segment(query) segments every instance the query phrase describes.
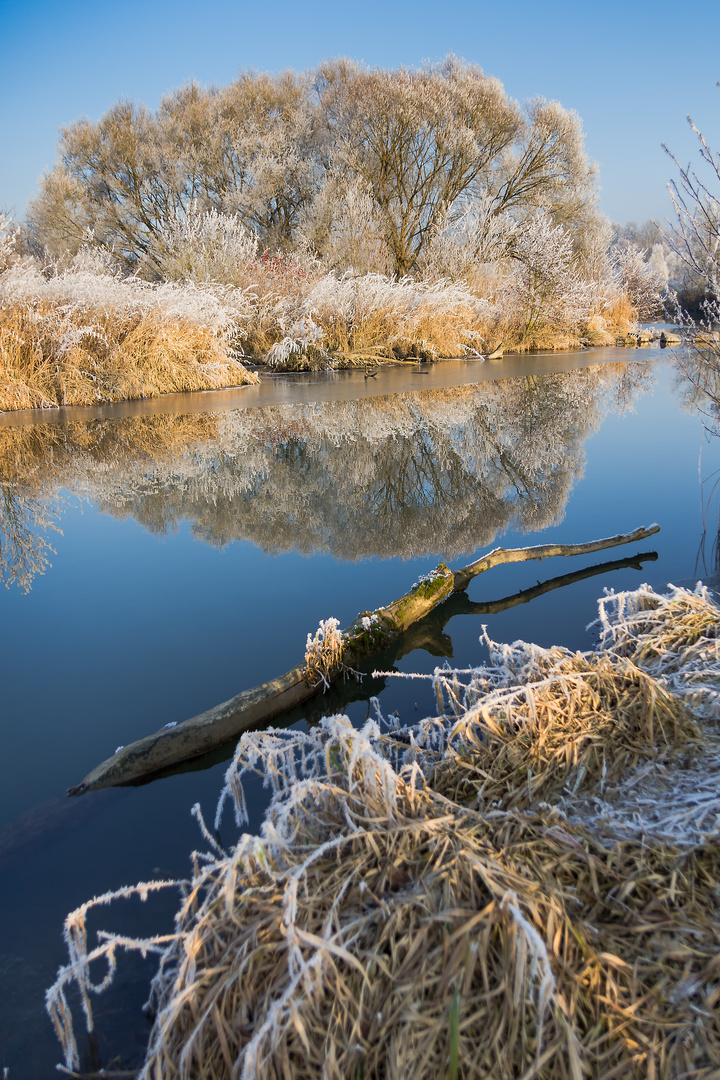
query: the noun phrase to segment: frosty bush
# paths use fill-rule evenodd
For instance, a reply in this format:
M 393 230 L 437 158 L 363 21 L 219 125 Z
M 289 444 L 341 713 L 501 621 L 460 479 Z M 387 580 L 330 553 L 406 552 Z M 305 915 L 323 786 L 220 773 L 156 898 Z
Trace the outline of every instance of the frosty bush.
M 211 210 L 201 213 L 194 203 L 187 215 L 169 221 L 154 240 L 151 249 L 151 256 L 165 279 L 198 283 L 213 282 L 237 285 L 245 279 L 247 265 L 257 260 L 258 238 L 237 217 Z
M 15 226 L 12 218 L 0 211 L 0 271 L 7 269 L 14 260 L 18 231 Z
M 514 235 L 519 225 L 508 215 L 495 213 L 490 199 L 486 197 L 469 203 L 463 207 L 459 214 L 447 214 L 439 221 L 430 238 L 422 263 L 424 275 L 430 278 L 446 278 L 474 283 L 485 265 L 495 263 L 509 255 Z
M 505 305 L 510 310 L 516 312 L 521 322 L 522 340 L 527 340 L 548 328 L 565 331 L 578 329 L 591 310 L 593 298 L 590 285 L 582 274 L 574 255 L 571 238 L 562 226 L 554 225 L 548 214 L 541 212 L 518 229 L 514 239 L 512 251 L 516 264 L 508 279 L 505 291 Z
M 636 246 L 626 241 L 622 241 L 613 247 L 613 259 L 616 269 L 620 290 L 627 295 L 635 310 L 639 321 L 647 321 L 659 315 L 662 310 L 662 298 L 667 281 L 667 268 L 658 267 L 658 259 L 662 252 L 656 253 L 654 261 L 646 261 L 643 252 Z

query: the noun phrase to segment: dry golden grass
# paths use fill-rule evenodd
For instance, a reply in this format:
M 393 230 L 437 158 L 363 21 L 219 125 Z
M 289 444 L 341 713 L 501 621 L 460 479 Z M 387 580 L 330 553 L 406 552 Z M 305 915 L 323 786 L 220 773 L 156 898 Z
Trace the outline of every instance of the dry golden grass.
M 113 401 L 168 393 L 239 385 L 256 380 L 237 360 L 247 355 L 276 369 L 297 370 L 353 366 L 369 356 L 376 360 L 431 359 L 494 352 L 501 344 L 507 352 L 576 348 L 584 329 L 569 314 L 563 325 L 545 322 L 529 331 L 496 279 L 469 284 L 444 280 L 394 280 L 379 274 L 322 274 L 317 263 L 278 259 L 266 265 L 256 260 L 242 285 L 171 283 L 153 286 L 134 278 L 122 278 L 81 264 L 49 278 L 32 262 L 20 262 L 0 272 L 0 410 Z M 602 314 L 603 326 L 628 329 L 631 312 L 624 297 Z
M 116 401 L 182 391 L 214 389 L 257 381 L 257 377 L 233 359 L 226 339 L 211 328 L 178 318 L 167 318 L 157 311 L 86 309 L 47 303 L 5 302 L 0 307 L 0 411 L 63 405 L 85 405 L 105 401 Z
M 480 344 L 478 311 L 474 295 L 465 287 L 447 282 L 416 282 L 409 279 L 394 281 L 374 274 L 358 278 L 336 278 L 328 276 L 318 283 L 308 299 L 314 318 L 321 329 L 323 346 L 328 352 L 345 356 L 361 355 L 383 350 L 388 357 L 418 356 L 421 351 L 442 357 L 457 356 Z
M 621 293 L 603 307 L 602 314 L 607 330 L 614 333 L 623 334 L 635 328 L 638 321 L 638 314 L 629 297 L 626 293 Z
M 619 661 L 615 656 L 567 655 L 559 650 L 545 678 L 492 691 L 467 710 L 463 708 L 452 735 L 451 750 L 430 778 L 434 788 L 456 801 L 482 807 L 527 808 L 558 799 L 563 790 L 602 789 L 606 783 L 612 783 L 644 759 L 675 752 L 697 753 L 703 743 L 694 717 L 653 678 L 628 660 Z
M 534 1077 L 550 1080 L 706 1076 L 720 1061 L 718 927 L 709 916 L 718 884 L 717 850 L 683 853 L 669 846 L 654 851 L 639 841 L 603 848 L 588 831 L 545 815 L 495 815 L 490 821 L 400 782 L 393 816 L 357 774 L 354 794 L 336 773 L 337 791 L 309 790 L 295 806 L 296 844 L 282 865 L 258 856 L 237 858 L 198 880 L 181 919 L 182 946 L 174 950 L 168 968 L 177 963 L 176 979 L 162 990 L 145 1076 L 223 1079 L 238 1075 L 274 1080 L 415 1077 L 513 1080 Z
M 475 740 L 476 778 L 491 779 L 497 804 L 481 812 L 446 797 L 469 792 L 461 744 L 480 727 L 481 699 L 474 719 L 462 713 L 458 676 L 443 673 L 442 703 L 456 704 L 440 718 L 384 735 L 372 720 L 360 732 L 344 717 L 331 717 L 306 733 L 284 730 L 243 736 L 228 773 L 216 823 L 228 798 L 242 821 L 244 771 L 266 774 L 276 792 L 261 837 L 244 836 L 226 853 L 204 832 L 215 853 L 199 864 L 186 889 L 173 938 L 130 943 L 111 936 L 89 955 L 111 960 L 120 944 L 163 952 L 151 999 L 157 1011 L 142 1078 L 309 1080 L 417 1078 L 459 1080 L 716 1080 L 720 1072 L 720 830 L 670 841 L 659 833 L 613 836 L 576 822 L 543 800 L 579 783 L 597 791 L 609 777 L 620 783 L 640 758 L 670 766 L 703 745 L 703 731 L 684 706 L 624 654 L 663 664 L 663 677 L 689 675 L 680 699 L 697 693 L 700 661 L 709 693 L 720 669 L 717 648 L 720 612 L 705 593 L 658 596 L 646 589 L 601 601 L 604 648 L 583 656 L 518 644 L 491 649 L 491 665 L 475 673 L 466 693 L 476 697 L 484 678 L 497 707 L 482 716 L 485 734 Z M 65 926 L 72 959 L 49 994 L 49 1006 L 71 1068 L 77 1059 L 65 987 L 74 978 L 90 1007 L 86 914 L 103 896 L 70 915 Z M 432 730 L 452 749 L 438 768 Z M 513 688 L 518 692 L 501 716 L 498 694 Z M 548 779 L 525 797 L 535 767 Z
M 54 481 L 67 483 L 71 472 L 75 467 L 78 452 L 86 452 L 93 462 L 117 464 L 119 458 L 135 460 L 146 456 L 155 460 L 178 450 L 183 450 L 194 443 L 211 439 L 217 435 L 217 417 L 213 414 L 156 414 L 145 416 L 77 421 L 59 424 L 0 426 L 0 478 L 3 482 L 33 487 L 50 486 Z

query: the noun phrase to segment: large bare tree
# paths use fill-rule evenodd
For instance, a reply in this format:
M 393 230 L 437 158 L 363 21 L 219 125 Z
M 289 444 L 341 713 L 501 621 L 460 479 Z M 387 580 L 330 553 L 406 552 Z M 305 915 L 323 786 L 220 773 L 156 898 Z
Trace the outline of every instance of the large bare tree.
M 333 157 L 370 192 L 384 227 L 386 241 L 398 276 L 412 271 L 441 223 L 453 212 L 462 213 L 473 199 L 490 200 L 489 220 L 504 213 L 526 214 L 542 206 L 564 224 L 587 215 L 594 204 L 593 169 L 583 152 L 580 119 L 555 102 L 533 100 L 523 110 L 507 96 L 500 81 L 451 56 L 442 65 L 392 71 L 367 69 L 346 59 L 323 65 L 317 72 L 316 83 L 321 112 L 329 126 Z
M 440 223 L 464 212 L 472 200 L 483 199 L 491 217 L 506 214 L 522 217 L 541 207 L 568 229 L 582 232 L 594 200 L 593 173 L 584 153 L 579 119 L 555 102 L 532 101 L 523 108 L 507 97 L 501 83 L 474 66 L 451 57 L 439 65 L 374 71 L 347 60 L 325 63 L 314 73 L 242 74 L 230 86 L 219 89 L 188 85 L 166 97 L 155 114 L 122 100 L 97 122 L 81 120 L 61 132 L 59 159 L 30 208 L 29 221 L 38 242 L 57 254 L 89 242 L 112 248 L 128 267 L 152 270 L 156 236 L 174 219 L 182 219 L 191 208 L 237 215 L 266 248 L 285 250 L 308 238 L 322 254 L 338 225 L 356 262 L 359 249 L 353 214 L 367 200 L 374 266 L 380 266 L 375 237 L 386 247 L 388 268 L 399 276 L 415 271 Z

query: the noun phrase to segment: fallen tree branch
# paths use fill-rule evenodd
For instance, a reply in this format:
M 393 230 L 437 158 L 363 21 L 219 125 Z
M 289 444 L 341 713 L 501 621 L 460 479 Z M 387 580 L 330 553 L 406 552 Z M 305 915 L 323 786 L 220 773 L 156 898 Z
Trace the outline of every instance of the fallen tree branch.
M 277 719 L 276 726 L 286 728 L 301 720 L 311 726 L 318 723 L 325 716 L 345 711 L 351 702 L 369 702 L 371 698 L 380 696 L 386 686 L 386 677 L 374 677 L 372 670 L 376 663 L 386 669 L 392 669 L 399 659 L 419 649 L 437 657 L 453 658 L 453 640 L 445 631 L 446 624 L 458 616 L 496 614 L 550 592 L 599 575 L 606 575 L 625 568 L 642 572 L 644 562 L 658 560 L 658 552 L 644 552 L 622 559 L 600 563 L 554 578 L 510 596 L 487 602 L 472 602 L 466 592 L 454 593 L 440 605 L 396 638 L 383 653 L 375 655 L 360 665 L 361 679 L 337 679 L 325 693 L 315 696 Z M 154 774 L 140 778 L 133 783 L 151 782 L 157 777 L 172 773 L 202 770 L 231 759 L 238 739 L 234 738 L 204 755 L 194 757 Z
M 455 593 L 438 608 L 408 630 L 403 636 L 394 655 L 396 660 L 418 649 L 423 649 L 432 655 L 453 658 L 451 638 L 443 632 L 449 620 L 461 615 L 494 615 L 527 603 L 550 592 L 602 574 L 607 574 L 624 569 L 642 570 L 644 562 L 658 560 L 657 552 L 644 552 L 630 557 L 597 564 L 540 582 L 536 585 L 497 600 L 476 602 L 469 599 L 465 591 Z
M 342 634 L 341 648 L 333 652 L 332 665 L 325 669 L 322 679 L 309 678 L 307 663 L 301 664 L 275 679 L 243 692 L 205 712 L 129 744 L 94 769 L 77 785 L 69 789 L 68 794 L 77 795 L 101 788 L 131 783 L 209 751 L 237 737 L 247 729 L 267 723 L 314 696 L 341 675 L 386 648 L 401 634 L 454 593 L 463 592 L 473 578 L 495 566 L 507 563 L 590 553 L 642 540 L 659 531 L 658 524 L 632 532 L 578 545 L 544 545 L 515 549 L 497 548 L 473 563 L 453 573 L 444 563 L 400 598 L 374 612 L 362 612 Z

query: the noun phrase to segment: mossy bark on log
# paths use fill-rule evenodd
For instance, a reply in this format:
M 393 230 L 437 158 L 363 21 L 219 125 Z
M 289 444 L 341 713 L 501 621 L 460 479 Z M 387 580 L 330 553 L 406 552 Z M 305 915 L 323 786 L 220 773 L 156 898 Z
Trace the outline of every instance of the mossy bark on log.
M 68 794 L 76 795 L 106 787 L 132 783 L 209 751 L 239 736 L 246 730 L 269 722 L 320 693 L 324 683 L 308 681 L 306 664 L 301 664 L 277 678 L 245 691 L 205 712 L 128 744 L 94 769 L 77 785 L 69 789 Z M 641 540 L 659 531 L 658 524 L 631 532 L 579 545 L 544 545 L 515 549 L 498 548 L 454 573 L 442 562 L 432 575 L 417 584 L 405 595 L 376 611 L 361 613 L 344 632 L 341 661 L 329 675 L 331 681 L 382 650 L 451 595 L 465 590 L 473 578 L 495 566 L 508 563 L 590 553 Z

